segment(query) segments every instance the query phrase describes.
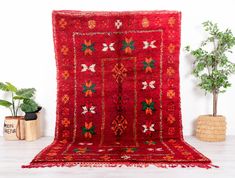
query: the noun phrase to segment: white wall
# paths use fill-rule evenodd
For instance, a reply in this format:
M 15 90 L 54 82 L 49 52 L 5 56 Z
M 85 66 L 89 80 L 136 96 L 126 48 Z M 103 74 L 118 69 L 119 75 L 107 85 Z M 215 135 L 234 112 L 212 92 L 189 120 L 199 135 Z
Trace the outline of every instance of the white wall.
M 0 81 L 9 81 L 20 87 L 35 87 L 37 90 L 37 101 L 45 108 L 44 113 L 44 131 L 45 135 L 54 135 L 56 99 L 56 73 L 52 32 L 51 14 L 52 10 L 70 9 L 73 10 L 97 10 L 101 11 L 116 10 L 178 10 L 182 11 L 182 48 L 188 44 L 197 47 L 203 35 L 200 23 L 208 19 L 219 23 L 223 27 L 230 27 L 235 35 L 235 25 L 234 21 L 235 13 L 233 0 L 199 0 L 195 1 L 179 0 L 105 0 L 17 0 L 11 0 L 3 1 L 0 1 Z M 195 87 L 195 81 L 191 75 L 190 77 L 191 65 L 190 59 L 186 58 L 183 49 L 181 53 L 180 63 L 182 110 L 184 133 L 188 135 L 193 133 L 193 124 L 197 115 L 211 113 L 211 99 L 209 95 L 205 97 L 203 92 Z M 231 78 L 234 87 L 229 89 L 226 93 L 220 96 L 219 101 L 219 113 L 226 116 L 228 123 L 228 134 L 235 134 L 235 77 Z M 5 115 L 10 114 L 4 109 L 0 107 L 0 135 L 2 135 L 3 120 Z M 235 53 L 231 56 L 235 63 Z M 3 96 L 1 92 L 0 98 Z

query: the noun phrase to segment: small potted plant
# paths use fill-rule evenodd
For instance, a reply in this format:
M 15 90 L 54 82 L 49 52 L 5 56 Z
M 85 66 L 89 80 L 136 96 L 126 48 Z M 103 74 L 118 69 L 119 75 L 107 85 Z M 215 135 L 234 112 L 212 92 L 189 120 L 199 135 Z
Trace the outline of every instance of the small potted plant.
M 8 82 L 2 83 L 4 82 L 0 82 L 0 90 L 1 90 L 7 93 L 10 97 L 10 101 L 6 100 L 0 100 L 0 105 L 9 109 L 11 113 L 11 116 L 7 116 L 5 117 L 4 126 L 4 136 L 6 140 L 15 140 L 24 139 L 24 118 L 23 116 L 19 116 L 19 112 L 24 101 L 25 100 L 32 98 L 35 92 L 35 88 L 21 89 L 17 89 L 15 86 Z
M 217 111 L 218 95 L 225 92 L 228 87 L 231 87 L 231 83 L 229 81 L 229 76 L 235 73 L 235 64 L 229 61 L 227 54 L 232 53 L 231 49 L 235 44 L 235 38 L 232 33 L 230 29 L 226 29 L 225 31 L 221 31 L 216 23 L 212 23 L 211 21 L 203 22 L 204 30 L 209 33 L 209 35 L 206 40 L 203 41 L 198 49 L 192 50 L 191 51 L 190 46 L 186 46 L 186 50 L 195 58 L 193 70 L 192 74 L 199 79 L 199 87 L 207 93 L 211 93 L 213 97 L 213 115 L 205 115 L 199 116 L 197 122 L 196 135 L 200 140 L 207 141 L 221 141 L 225 140 L 226 130 L 226 124 L 225 117 L 221 115 L 218 115 Z
M 37 118 L 37 114 L 42 108 L 41 106 L 37 106 L 39 105 L 31 98 L 29 99 L 28 97 L 27 99 L 23 99 L 23 101 L 21 105 L 20 106 L 21 110 L 26 113 L 25 114 L 25 116 L 24 117 L 26 121 L 32 120 L 36 120 Z

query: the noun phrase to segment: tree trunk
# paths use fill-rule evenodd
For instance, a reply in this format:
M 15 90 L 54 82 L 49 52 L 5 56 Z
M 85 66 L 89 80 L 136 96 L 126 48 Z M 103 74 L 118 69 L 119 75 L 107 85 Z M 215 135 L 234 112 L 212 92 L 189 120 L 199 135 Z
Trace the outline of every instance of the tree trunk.
M 218 96 L 218 92 L 217 91 L 213 91 L 213 116 L 217 116 L 217 110 Z

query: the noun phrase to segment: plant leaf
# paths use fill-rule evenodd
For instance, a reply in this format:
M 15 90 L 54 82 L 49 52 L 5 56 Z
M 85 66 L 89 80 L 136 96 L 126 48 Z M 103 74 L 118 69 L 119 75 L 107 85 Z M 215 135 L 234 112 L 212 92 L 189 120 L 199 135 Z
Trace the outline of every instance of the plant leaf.
M 35 93 L 36 89 L 34 88 L 29 88 L 25 89 L 21 89 L 16 92 L 16 95 L 25 99 L 29 99 L 33 97 Z
M 0 106 L 3 106 L 8 108 L 13 104 L 5 100 L 0 100 Z
M 9 91 L 11 91 L 15 93 L 17 90 L 17 88 L 12 84 L 8 82 L 5 82 L 7 87 Z
M 28 99 L 22 96 L 14 96 L 13 99 L 15 100 L 19 100 Z
M 32 99 L 24 99 L 22 105 L 21 103 L 20 107 L 23 112 L 35 112 L 38 108 L 38 104 Z
M 5 91 L 9 91 L 9 90 L 6 84 L 5 84 L 1 82 L 0 83 L 0 90 Z

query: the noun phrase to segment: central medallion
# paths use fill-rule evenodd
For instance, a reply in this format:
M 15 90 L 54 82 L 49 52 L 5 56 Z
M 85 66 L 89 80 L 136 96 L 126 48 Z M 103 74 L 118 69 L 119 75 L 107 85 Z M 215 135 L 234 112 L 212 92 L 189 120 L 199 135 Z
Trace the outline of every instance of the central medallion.
M 112 127 L 111 128 L 116 136 L 117 138 L 117 140 L 119 140 L 121 135 L 123 134 L 125 129 L 127 128 L 127 124 L 128 124 L 123 112 L 124 110 L 123 101 L 122 83 L 127 75 L 127 70 L 123 64 L 119 61 L 114 67 L 112 70 L 114 79 L 115 79 L 117 83 L 118 93 L 117 101 L 114 102 L 117 104 L 117 115 L 114 120 L 113 118 L 112 125 Z

